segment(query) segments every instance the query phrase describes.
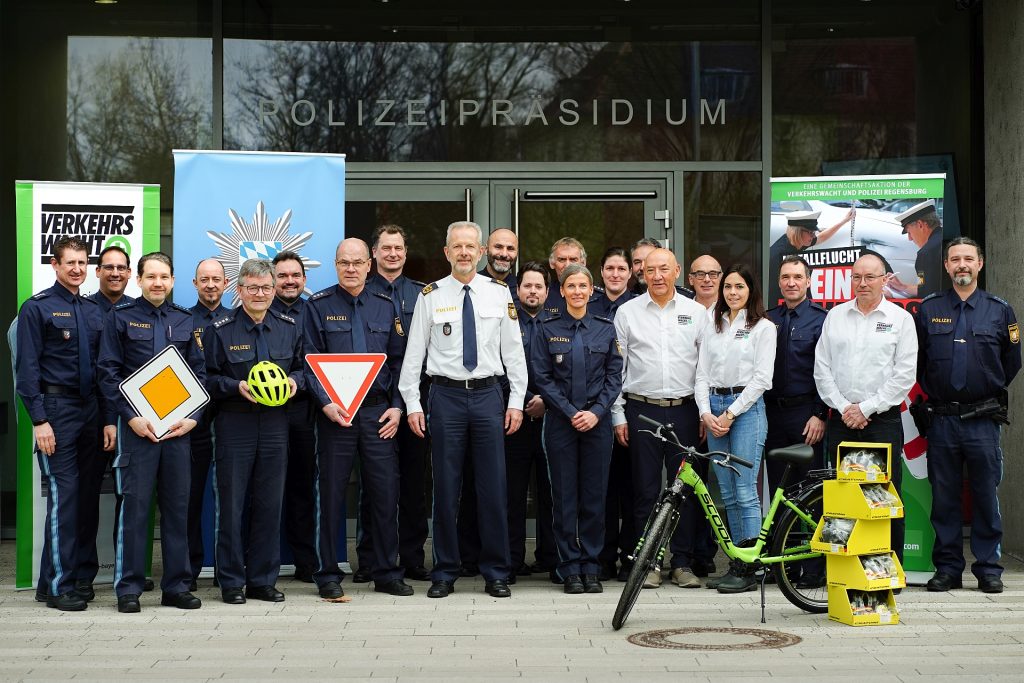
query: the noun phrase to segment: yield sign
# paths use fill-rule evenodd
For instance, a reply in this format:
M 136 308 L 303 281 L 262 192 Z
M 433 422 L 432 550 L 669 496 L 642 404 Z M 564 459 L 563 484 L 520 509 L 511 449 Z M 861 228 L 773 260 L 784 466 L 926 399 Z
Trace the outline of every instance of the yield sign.
M 306 354 L 306 360 L 315 375 L 331 401 L 339 405 L 344 413 L 351 419 L 357 411 L 387 358 L 387 354 L 324 353 L 326 354 Z

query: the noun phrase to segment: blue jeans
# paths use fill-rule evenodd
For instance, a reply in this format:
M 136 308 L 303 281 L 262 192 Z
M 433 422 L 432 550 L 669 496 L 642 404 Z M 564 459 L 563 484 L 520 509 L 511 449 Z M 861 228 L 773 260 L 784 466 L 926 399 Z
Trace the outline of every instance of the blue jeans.
M 754 466 L 750 469 L 737 465 L 739 477 L 729 470 L 720 468 L 716 470 L 731 535 L 735 543 L 758 536 L 762 521 L 760 504 L 757 489 L 757 479 L 767 431 L 767 421 L 763 399 L 759 398 L 755 404 L 737 418 L 725 436 L 718 438 L 708 433 L 708 446 L 710 450 L 718 450 L 734 454 L 752 462 Z M 735 401 L 736 395 L 721 395 L 711 394 L 710 399 L 711 412 L 716 416 L 720 415 Z

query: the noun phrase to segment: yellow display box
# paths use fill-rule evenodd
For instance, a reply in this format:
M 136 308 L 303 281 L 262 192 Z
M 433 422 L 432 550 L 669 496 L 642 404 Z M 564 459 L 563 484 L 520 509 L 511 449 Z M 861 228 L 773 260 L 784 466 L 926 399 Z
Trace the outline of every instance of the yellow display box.
M 872 613 L 862 614 L 855 614 L 851 601 L 849 589 L 829 585 L 828 590 L 828 614 L 830 620 L 853 626 L 894 625 L 899 623 L 899 614 L 896 609 L 895 600 L 891 590 L 877 591 L 871 591 L 881 596 L 884 592 L 884 598 L 889 610 L 887 614 Z
M 823 516 L 819 523 L 811 540 L 811 550 L 834 555 L 855 555 L 884 553 L 891 550 L 891 523 L 888 518 L 875 520 L 859 519 L 855 521 L 854 527 L 845 545 L 822 541 L 821 536 L 827 517 Z
M 902 588 L 906 587 L 906 576 L 894 552 L 873 555 L 851 556 L 826 556 L 828 585 L 849 589 L 871 591 Z M 879 578 L 870 578 L 865 568 L 865 560 L 880 555 L 885 555 L 890 558 L 896 569 L 895 576 Z
M 865 482 L 857 483 L 853 482 L 826 480 L 823 484 L 823 516 L 859 519 L 895 519 L 904 517 L 904 508 L 894 484 L 890 482 L 876 484 L 883 487 L 898 501 L 898 505 L 882 507 L 872 507 L 864 492 L 864 487 L 872 484 Z
M 858 442 L 848 442 L 844 441 L 837 445 L 836 468 L 838 481 L 881 483 L 890 481 L 892 461 L 891 445 L 886 443 Z M 869 450 L 881 455 L 884 462 L 884 470 L 852 471 L 844 472 L 840 466 L 844 456 L 848 453 L 859 450 Z

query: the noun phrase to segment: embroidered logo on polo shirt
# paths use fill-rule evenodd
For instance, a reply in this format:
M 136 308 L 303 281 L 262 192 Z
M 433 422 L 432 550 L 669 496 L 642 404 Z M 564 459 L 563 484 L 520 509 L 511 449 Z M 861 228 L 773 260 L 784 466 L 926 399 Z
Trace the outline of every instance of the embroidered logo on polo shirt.
M 893 323 L 879 322 L 876 324 L 875 333 L 887 333 L 892 332 L 894 326 Z

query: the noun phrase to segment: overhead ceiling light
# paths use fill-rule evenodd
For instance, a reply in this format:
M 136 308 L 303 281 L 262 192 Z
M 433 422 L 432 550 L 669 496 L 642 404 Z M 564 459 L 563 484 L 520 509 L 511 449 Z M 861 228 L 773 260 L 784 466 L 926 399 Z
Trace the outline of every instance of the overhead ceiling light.
M 95 4 L 108 5 L 110 5 L 117 4 L 118 0 L 94 0 Z

